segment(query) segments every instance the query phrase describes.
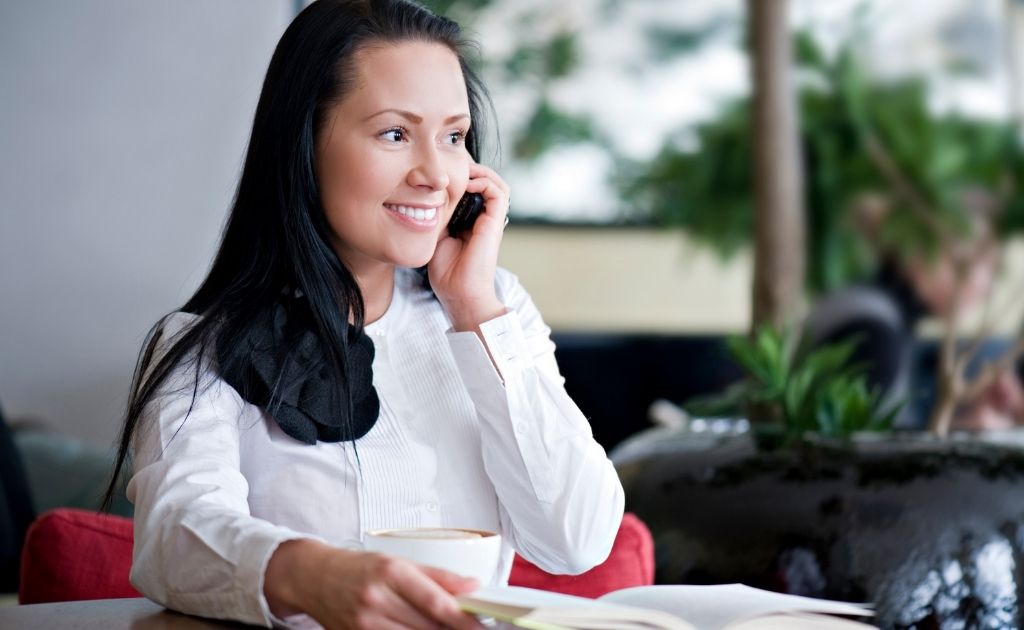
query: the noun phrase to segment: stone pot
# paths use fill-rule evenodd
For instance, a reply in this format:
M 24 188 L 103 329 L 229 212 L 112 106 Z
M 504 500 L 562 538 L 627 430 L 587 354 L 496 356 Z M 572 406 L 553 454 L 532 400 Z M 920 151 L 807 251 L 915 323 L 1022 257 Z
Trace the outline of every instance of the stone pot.
M 878 623 L 882 628 L 1017 628 L 1024 603 L 1024 438 L 1019 432 L 979 437 L 961 435 L 941 440 L 927 434 L 903 433 L 859 437 L 846 444 L 825 441 L 768 452 L 757 448 L 749 434 L 729 435 L 692 434 L 680 429 L 653 429 L 629 440 L 612 454 L 626 490 L 627 508 L 645 520 L 654 535 L 657 583 L 742 583 L 795 594 L 875 603 Z

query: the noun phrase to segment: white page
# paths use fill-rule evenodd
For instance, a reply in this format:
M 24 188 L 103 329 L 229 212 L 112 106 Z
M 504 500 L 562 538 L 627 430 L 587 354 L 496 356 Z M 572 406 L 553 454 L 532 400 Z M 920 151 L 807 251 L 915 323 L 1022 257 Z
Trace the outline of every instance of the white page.
M 591 609 L 596 608 L 606 608 L 612 605 L 598 600 L 529 588 L 512 586 L 502 586 L 500 587 L 484 587 L 468 594 L 468 597 L 532 609 L 537 608 L 565 608 L 578 607 Z
M 790 630 L 862 630 L 873 627 L 857 622 L 842 618 L 812 613 L 778 613 L 738 622 L 734 625 L 729 625 L 729 630 Z
M 621 613 L 635 607 L 608 603 L 592 599 L 521 587 L 508 586 L 504 587 L 485 587 L 465 596 L 460 596 L 460 599 L 473 599 L 521 608 L 524 614 L 532 609 L 544 609 L 544 621 L 558 625 L 579 624 L 583 627 L 602 628 L 618 628 L 623 627 L 621 622 L 603 620 L 602 611 L 607 611 L 607 619 L 622 619 Z M 664 625 L 658 627 L 692 628 L 692 625 L 670 615 L 666 615 L 655 608 L 648 609 L 638 608 L 634 614 L 637 619 L 656 620 Z M 633 627 L 652 627 L 641 623 Z
M 860 604 L 851 604 L 769 592 L 739 584 L 725 585 L 666 585 L 637 587 L 613 592 L 601 597 L 598 601 L 664 611 L 685 619 L 702 630 L 719 630 L 734 622 L 766 614 L 798 611 L 850 615 L 872 615 L 870 607 Z

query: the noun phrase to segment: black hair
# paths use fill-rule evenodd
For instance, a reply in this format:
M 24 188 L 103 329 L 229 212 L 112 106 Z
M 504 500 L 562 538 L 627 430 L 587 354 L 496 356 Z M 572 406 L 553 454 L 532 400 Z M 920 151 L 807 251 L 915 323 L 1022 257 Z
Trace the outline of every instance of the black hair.
M 356 78 L 355 54 L 367 46 L 420 40 L 445 45 L 457 55 L 466 84 L 472 125 L 464 141 L 473 160 L 479 160 L 482 114 L 489 101 L 485 89 L 466 59 L 473 44 L 463 39 L 459 25 L 409 0 L 317 0 L 299 13 L 286 30 L 274 51 L 261 91 L 239 184 L 213 265 L 199 288 L 180 310 L 200 317 L 169 342 L 164 339 L 165 350 L 157 358 L 165 317 L 151 329 L 136 363 L 112 477 L 102 503 L 106 509 L 120 486 L 121 476 L 142 412 L 178 366 L 194 360 L 196 375 L 192 390 L 193 404 L 200 385 L 199 363 L 214 346 L 223 372 L 248 360 L 242 340 L 254 324 L 257 315 L 286 290 L 298 290 L 307 298 L 316 333 L 330 354 L 329 363 L 340 383 L 348 382 L 347 348 L 364 330 L 364 301 L 355 279 L 334 251 L 315 175 L 315 143 L 332 105 L 346 96 Z M 351 421 L 352 399 L 346 391 L 342 404 L 348 404 Z

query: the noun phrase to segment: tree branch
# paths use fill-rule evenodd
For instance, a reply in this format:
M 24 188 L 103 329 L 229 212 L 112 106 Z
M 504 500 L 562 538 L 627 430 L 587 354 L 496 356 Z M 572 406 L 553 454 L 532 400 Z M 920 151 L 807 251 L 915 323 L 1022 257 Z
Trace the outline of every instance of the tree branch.
M 919 219 L 927 225 L 942 242 L 943 246 L 953 241 L 953 236 L 946 227 L 936 218 L 936 214 L 930 203 L 917 190 L 909 178 L 904 175 L 892 158 L 889 152 L 874 133 L 868 132 L 864 138 L 869 155 L 882 174 L 896 193 L 907 201 L 907 206 L 915 215 Z

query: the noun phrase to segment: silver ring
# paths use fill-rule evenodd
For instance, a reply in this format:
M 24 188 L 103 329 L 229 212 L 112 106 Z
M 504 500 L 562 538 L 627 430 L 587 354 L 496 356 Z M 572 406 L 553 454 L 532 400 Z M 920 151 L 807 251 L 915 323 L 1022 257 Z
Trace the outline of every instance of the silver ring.
M 503 226 L 503 231 L 508 225 L 510 220 L 508 216 L 506 215 Z

